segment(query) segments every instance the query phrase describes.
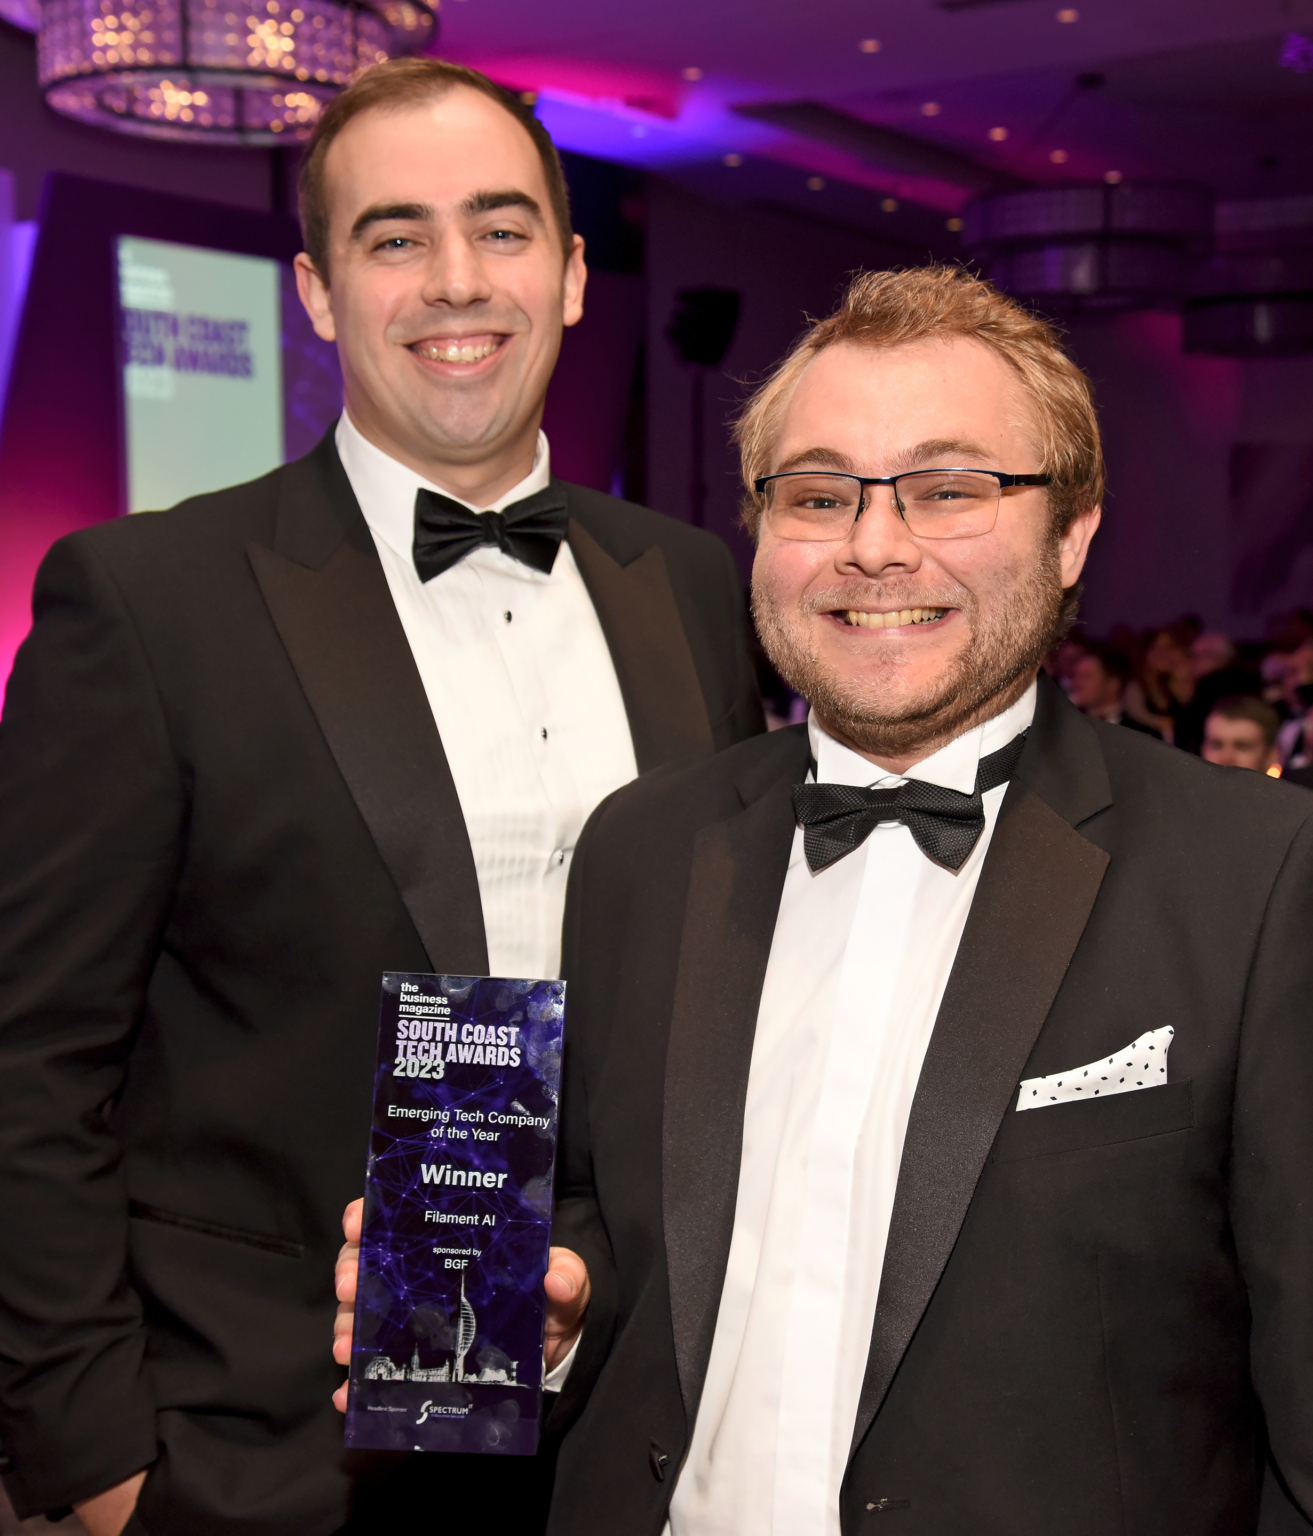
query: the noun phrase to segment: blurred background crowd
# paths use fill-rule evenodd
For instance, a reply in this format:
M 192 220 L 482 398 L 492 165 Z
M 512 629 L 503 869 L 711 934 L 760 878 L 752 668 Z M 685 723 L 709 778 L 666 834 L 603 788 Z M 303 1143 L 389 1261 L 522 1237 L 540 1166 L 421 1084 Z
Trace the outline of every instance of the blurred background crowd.
M 1048 656 L 1045 668 L 1083 714 L 1144 733 L 1217 764 L 1260 771 L 1313 788 L 1313 610 L 1301 607 L 1274 617 L 1262 641 L 1241 641 L 1207 628 L 1194 613 L 1141 630 L 1121 623 L 1099 637 L 1079 625 Z M 759 663 L 771 728 L 806 719 L 807 704 L 775 676 L 762 656 Z

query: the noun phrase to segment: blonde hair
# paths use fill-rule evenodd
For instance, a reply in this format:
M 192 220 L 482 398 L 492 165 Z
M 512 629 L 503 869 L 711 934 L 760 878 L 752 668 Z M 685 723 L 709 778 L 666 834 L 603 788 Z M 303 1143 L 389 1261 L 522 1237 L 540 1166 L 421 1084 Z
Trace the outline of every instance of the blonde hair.
M 860 273 L 851 281 L 836 312 L 811 326 L 749 400 L 733 425 L 747 494 L 742 524 L 755 539 L 761 523 L 762 499 L 753 491 L 753 480 L 769 472 L 780 426 L 794 388 L 806 365 L 824 349 L 840 342 L 854 342 L 876 348 L 891 348 L 926 339 L 969 338 L 989 347 L 1012 368 L 1034 410 L 1042 472 L 1053 476 L 1048 492 L 1055 532 L 1064 532 L 1075 516 L 1102 504 L 1105 482 L 1102 448 L 1089 379 L 1066 354 L 1052 326 L 960 266 L 934 265 L 909 269 Z

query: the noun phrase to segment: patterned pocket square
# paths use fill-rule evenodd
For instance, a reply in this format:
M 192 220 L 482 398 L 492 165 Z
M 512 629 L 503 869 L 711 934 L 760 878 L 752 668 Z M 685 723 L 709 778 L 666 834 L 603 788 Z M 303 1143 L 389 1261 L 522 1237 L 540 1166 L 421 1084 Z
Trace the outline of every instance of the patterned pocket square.
M 1106 1059 L 1064 1072 L 1022 1081 L 1016 1108 L 1021 1111 L 1072 1101 L 1128 1092 L 1158 1086 L 1166 1082 L 1168 1052 L 1174 1035 L 1173 1027 L 1165 1027 L 1143 1034 L 1127 1047 Z

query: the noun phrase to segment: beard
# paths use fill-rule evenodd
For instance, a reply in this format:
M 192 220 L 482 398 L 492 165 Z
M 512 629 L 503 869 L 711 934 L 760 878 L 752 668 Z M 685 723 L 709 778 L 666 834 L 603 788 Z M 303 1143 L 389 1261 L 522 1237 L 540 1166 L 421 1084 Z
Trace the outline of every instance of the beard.
M 874 757 L 896 758 L 925 754 L 1004 710 L 1022 694 L 1051 646 L 1060 638 L 1068 624 L 1057 542 L 1046 540 L 1038 563 L 1029 567 L 1007 593 L 999 612 L 985 613 L 974 594 L 952 581 L 938 583 L 940 591 L 912 590 L 908 582 L 854 581 L 808 595 L 794 610 L 786 612 L 766 588 L 753 585 L 752 612 L 765 652 L 781 677 L 811 705 L 828 734 Z M 913 691 L 902 685 L 896 656 L 884 661 L 876 678 L 845 678 L 834 664 L 823 660 L 809 638 L 808 616 L 863 606 L 882 609 L 928 607 L 957 608 L 967 625 L 968 641 L 937 676 Z

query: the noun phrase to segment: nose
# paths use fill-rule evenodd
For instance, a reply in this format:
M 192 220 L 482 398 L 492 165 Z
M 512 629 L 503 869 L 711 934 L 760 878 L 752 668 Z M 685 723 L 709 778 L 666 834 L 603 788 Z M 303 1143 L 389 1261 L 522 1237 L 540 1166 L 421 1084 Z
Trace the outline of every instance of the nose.
M 848 539 L 836 555 L 836 565 L 846 573 L 871 577 L 898 571 L 913 571 L 919 568 L 923 554 L 894 505 L 892 487 L 869 487 L 865 489 L 865 511 L 851 525 Z
M 492 290 L 480 254 L 471 241 L 459 230 L 446 231 L 434 245 L 426 272 L 421 296 L 425 305 L 461 308 L 489 300 Z

